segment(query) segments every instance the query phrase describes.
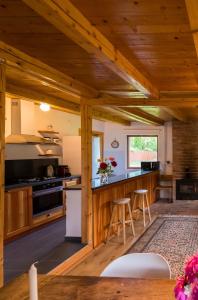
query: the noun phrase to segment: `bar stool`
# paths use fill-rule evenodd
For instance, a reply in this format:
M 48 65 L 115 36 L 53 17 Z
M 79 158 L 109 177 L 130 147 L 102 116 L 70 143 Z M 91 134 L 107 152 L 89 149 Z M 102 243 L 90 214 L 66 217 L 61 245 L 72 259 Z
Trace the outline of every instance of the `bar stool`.
M 131 225 L 131 229 L 134 236 L 135 236 L 134 223 L 133 225 L 132 213 L 130 203 L 131 199 L 129 198 L 120 198 L 122 199 L 114 200 L 112 202 L 113 207 L 112 211 L 109 228 L 108 229 L 106 241 L 108 241 L 110 230 L 112 226 L 122 224 L 123 228 L 123 242 L 125 245 L 126 241 L 126 230 L 125 225 L 128 223 L 132 224 Z M 122 209 L 122 220 L 118 220 L 118 222 L 113 222 L 116 212 L 117 208 L 119 211 L 119 207 L 123 208 Z M 126 206 L 128 207 L 129 215 L 130 219 L 128 220 L 126 220 L 125 212 L 125 208 Z
M 134 196 L 132 210 L 132 214 L 135 209 L 135 205 L 137 200 L 137 197 L 139 197 L 138 202 L 138 207 L 139 205 L 139 200 L 142 199 L 142 203 L 143 217 L 143 223 L 145 228 L 146 224 L 146 220 L 145 222 L 146 217 L 145 208 L 147 205 L 148 214 L 150 222 L 151 222 L 151 216 L 149 204 L 148 197 L 148 190 L 144 189 L 138 189 L 133 192 L 134 194 Z

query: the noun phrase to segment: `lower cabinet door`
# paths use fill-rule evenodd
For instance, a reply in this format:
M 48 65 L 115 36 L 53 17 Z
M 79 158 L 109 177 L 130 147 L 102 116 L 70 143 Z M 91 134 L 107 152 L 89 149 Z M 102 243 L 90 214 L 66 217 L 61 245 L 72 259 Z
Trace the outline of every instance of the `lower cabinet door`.
M 15 236 L 29 229 L 31 225 L 32 221 L 32 188 L 30 187 L 25 187 L 23 188 L 13 189 L 9 191 L 5 192 L 5 207 L 4 212 L 5 210 L 4 219 L 4 238 L 7 239 Z

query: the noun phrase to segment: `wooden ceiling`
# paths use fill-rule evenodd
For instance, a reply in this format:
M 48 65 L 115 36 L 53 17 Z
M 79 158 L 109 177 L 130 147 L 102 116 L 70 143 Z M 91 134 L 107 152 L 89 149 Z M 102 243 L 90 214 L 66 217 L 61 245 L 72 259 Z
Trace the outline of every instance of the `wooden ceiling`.
M 134 1 L 98 0 L 0 0 L 0 58 L 7 59 L 7 91 L 17 95 L 32 99 L 45 101 L 49 98 L 52 104 L 56 102 L 72 111 L 72 105 L 78 112 L 81 97 L 86 97 L 91 105 L 96 105 L 95 110 L 103 111 L 103 120 L 106 110 L 116 120 L 125 124 L 132 120 L 138 120 L 142 122 L 161 125 L 165 121 L 175 118 L 182 120 L 190 118 L 198 118 L 198 114 L 195 109 L 198 105 L 198 63 L 196 49 L 196 20 L 198 16 L 193 6 L 186 6 L 185 0 L 140 0 Z M 196 3 L 196 0 L 186 0 L 187 3 Z
M 185 4 L 185 0 L 139 0 L 135 1 L 99 0 L 72 0 L 72 2 L 91 22 L 95 26 L 134 64 L 144 73 L 148 74 L 159 90 L 165 91 L 174 90 L 198 90 L 198 63 Z

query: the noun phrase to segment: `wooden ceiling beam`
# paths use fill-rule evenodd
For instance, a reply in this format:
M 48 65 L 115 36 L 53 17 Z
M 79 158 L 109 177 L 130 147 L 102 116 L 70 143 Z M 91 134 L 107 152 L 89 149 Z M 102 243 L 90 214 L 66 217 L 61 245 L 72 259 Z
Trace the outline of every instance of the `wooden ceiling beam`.
M 189 19 L 192 32 L 193 37 L 196 50 L 197 55 L 198 57 L 198 1 L 196 0 L 185 0 L 187 10 Z
M 36 102 L 36 103 L 45 102 L 49 104 L 54 108 L 63 111 L 80 115 L 80 106 L 79 104 L 49 96 L 50 95 L 43 94 L 42 92 L 38 91 L 31 90 L 24 87 L 18 85 L 16 86 L 8 82 L 6 84 L 6 91 L 9 96 L 22 97 L 22 98 Z M 105 109 L 93 109 L 93 115 L 94 119 L 96 119 L 106 121 L 110 121 L 112 122 L 121 124 L 125 126 L 130 126 L 131 122 L 127 120 L 127 118 L 122 117 L 114 115 L 113 113 L 109 113 L 109 111 L 105 111 Z
M 138 106 L 136 107 L 147 106 L 165 107 L 174 108 L 189 108 L 198 107 L 198 97 L 185 98 L 179 97 L 180 98 L 166 97 L 161 97 L 160 99 L 136 98 L 132 98 L 134 99 L 128 98 L 112 97 L 108 95 L 101 95 L 100 97 L 91 99 L 87 99 L 87 102 L 91 105 L 112 106 L 129 107 Z
M 133 121 L 137 121 L 142 123 L 152 125 L 156 125 L 161 126 L 159 125 L 164 125 L 164 120 L 163 120 L 148 113 L 140 109 L 136 108 L 118 108 L 116 109 L 125 114 L 126 114 L 131 117 Z
M 57 89 L 60 89 L 66 93 L 70 96 L 79 98 L 79 96 L 90 97 L 95 97 L 99 94 L 96 90 L 64 74 L 36 59 L 8 45 L 1 41 L 0 42 L 0 58 L 5 59 L 7 64 L 8 68 L 13 68 L 16 72 L 17 70 L 23 72 L 31 78 L 37 79 L 40 84 L 45 84 Z
M 187 119 L 183 112 L 176 108 L 173 108 L 163 107 L 164 112 L 165 111 L 176 119 L 180 121 L 185 122 Z
M 84 17 L 82 13 L 68 0 L 23 0 L 25 3 L 50 23 L 72 40 L 89 53 L 93 54 L 106 66 L 123 79 L 145 95 L 155 98 L 159 96 L 159 93 L 156 87 L 118 50 L 113 44 L 90 23 L 88 19 Z

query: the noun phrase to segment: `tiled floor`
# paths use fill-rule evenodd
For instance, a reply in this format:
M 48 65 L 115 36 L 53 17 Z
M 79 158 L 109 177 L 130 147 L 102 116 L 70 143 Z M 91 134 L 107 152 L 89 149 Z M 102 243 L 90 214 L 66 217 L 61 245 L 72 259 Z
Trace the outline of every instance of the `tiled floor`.
M 12 242 L 8 244 L 4 247 L 5 259 L 4 264 L 5 282 L 9 282 L 10 280 L 27 271 L 32 263 L 37 261 L 39 262 L 37 266 L 39 273 L 46 273 L 62 262 L 83 247 L 83 245 L 79 243 L 67 242 L 64 241 L 65 229 L 65 218 L 53 223 L 52 223 L 33 232 Z

